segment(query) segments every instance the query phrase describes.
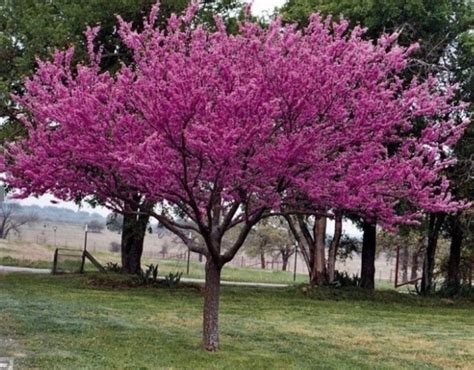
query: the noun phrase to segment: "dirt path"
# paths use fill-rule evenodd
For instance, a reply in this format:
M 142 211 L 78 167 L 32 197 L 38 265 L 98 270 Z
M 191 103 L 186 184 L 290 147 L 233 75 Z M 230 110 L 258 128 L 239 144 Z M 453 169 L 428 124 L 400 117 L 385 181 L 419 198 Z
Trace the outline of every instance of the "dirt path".
M 0 265 L 0 274 L 5 273 L 28 273 L 47 274 L 51 273 L 51 269 L 45 269 L 33 268 L 10 266 L 4 266 Z M 289 284 L 267 283 L 248 282 L 228 281 L 221 281 L 221 285 L 239 286 L 258 287 L 281 288 L 287 287 Z M 180 281 L 184 282 L 204 284 L 204 279 L 190 278 L 183 277 Z
M 29 273 L 46 274 L 51 273 L 51 269 L 47 269 L 31 268 L 26 267 L 6 266 L 0 265 L 0 274 L 3 273 L 19 272 L 20 273 Z

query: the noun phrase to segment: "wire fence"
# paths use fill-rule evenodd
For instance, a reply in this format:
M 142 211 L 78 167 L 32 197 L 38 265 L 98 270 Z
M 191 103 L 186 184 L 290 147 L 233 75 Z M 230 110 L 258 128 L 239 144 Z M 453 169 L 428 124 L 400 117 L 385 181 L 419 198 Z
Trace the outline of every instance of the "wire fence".
M 84 240 L 84 229 L 79 225 L 64 223 L 44 223 L 40 222 L 21 229 L 20 235 L 11 234 L 10 239 L 51 247 L 82 248 Z M 146 235 L 145 239 L 143 257 L 154 260 L 173 260 L 186 261 L 188 257 L 187 248 L 170 235 L 160 236 L 155 233 Z M 88 232 L 88 250 L 93 253 L 101 253 L 115 255 L 115 260 L 119 259 L 121 235 L 107 230 L 97 233 Z M 264 269 L 270 271 L 282 271 L 284 264 L 281 256 L 267 256 L 263 264 L 259 257 L 250 257 L 244 252 L 240 252 L 228 265 L 235 267 L 258 269 Z M 396 274 L 396 259 L 381 253 L 375 263 L 377 280 L 394 283 Z M 336 267 L 337 271 L 346 272 L 351 275 L 360 275 L 360 256 L 355 253 L 344 261 L 338 261 Z M 297 254 L 296 272 L 300 274 L 309 274 L 301 253 Z M 205 262 L 201 255 L 191 252 L 189 258 L 191 262 Z M 286 270 L 294 271 L 295 254 L 289 258 L 286 264 Z

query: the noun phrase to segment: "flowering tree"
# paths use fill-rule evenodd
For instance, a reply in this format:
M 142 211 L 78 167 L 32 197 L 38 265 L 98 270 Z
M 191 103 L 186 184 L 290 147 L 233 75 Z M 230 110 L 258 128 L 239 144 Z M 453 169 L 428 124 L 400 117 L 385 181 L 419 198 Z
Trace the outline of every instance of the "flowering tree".
M 38 72 L 27 82 L 25 95 L 15 99 L 31 114 L 22 118 L 29 133 L 29 138 L 6 148 L 3 162 L 6 181 L 20 190 L 19 195 L 50 193 L 67 200 L 91 193 L 112 208 L 120 206 L 116 199 L 134 202 L 126 196 L 131 188 L 152 203 L 160 202 L 161 206 L 148 212 L 193 250 L 206 256 L 203 333 L 204 348 L 213 351 L 218 349 L 218 313 L 221 268 L 231 260 L 242 246 L 253 226 L 263 218 L 289 210 L 294 214 L 318 213 L 330 216 L 334 210 L 352 212 L 388 225 L 415 221 L 420 208 L 449 211 L 462 206 L 450 198 L 447 182 L 439 173 L 451 163 L 448 149 L 461 134 L 465 123 L 456 123 L 455 114 L 463 107 L 449 104 L 454 91 L 450 86 L 441 88 L 433 78 L 421 84 L 415 80 L 407 87 L 398 76 L 406 66 L 411 50 L 396 46 L 396 35 L 383 37 L 375 44 L 362 40 L 363 28 L 347 32 L 347 22 L 334 23 L 313 14 L 307 28 L 300 32 L 293 26 L 283 26 L 278 19 L 265 28 L 246 20 L 236 35 L 229 35 L 220 19 L 214 32 L 192 23 L 198 5 L 194 2 L 182 16 L 171 16 L 165 31 L 154 27 L 158 6 L 154 7 L 141 32 L 134 31 L 131 25 L 119 19 L 119 35 L 133 53 L 134 64 L 123 67 L 114 75 L 98 70 L 101 54 L 92 44 L 97 28 L 88 30 L 90 65 L 71 66 L 73 51 L 57 52 L 52 62 L 39 62 Z M 222 239 L 234 227 L 237 231 L 235 239 L 224 247 Z M 413 120 L 425 120 L 423 132 L 415 135 Z M 200 236 L 200 241 L 190 238 L 191 234 Z

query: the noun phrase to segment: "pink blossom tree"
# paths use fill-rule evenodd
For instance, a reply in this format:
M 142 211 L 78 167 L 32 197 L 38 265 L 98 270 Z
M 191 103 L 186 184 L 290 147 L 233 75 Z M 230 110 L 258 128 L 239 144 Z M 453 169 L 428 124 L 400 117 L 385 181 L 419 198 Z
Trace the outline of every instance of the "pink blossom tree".
M 193 24 L 198 3 L 193 3 L 183 15 L 170 17 L 166 31 L 154 27 L 158 6 L 154 7 L 141 32 L 134 31 L 132 25 L 119 19 L 119 34 L 133 53 L 134 64 L 122 67 L 115 75 L 99 72 L 101 54 L 92 44 L 97 28 L 88 30 L 90 65 L 71 66 L 72 50 L 57 52 L 52 62 L 40 62 L 35 76 L 27 82 L 24 96 L 15 98 L 30 114 L 22 118 L 30 137 L 6 148 L 2 162 L 6 182 L 19 189 L 19 196 L 49 193 L 67 201 L 91 193 L 111 208 L 120 207 L 123 201 L 134 202 L 128 196 L 130 188 L 151 202 L 161 204 L 149 213 L 180 238 L 191 250 L 206 255 L 203 327 L 203 345 L 206 350 L 215 351 L 219 346 L 218 315 L 221 270 L 239 251 L 253 226 L 263 218 L 280 213 L 333 215 L 334 211 L 349 211 L 388 226 L 416 221 L 420 209 L 451 211 L 463 206 L 450 198 L 447 182 L 440 172 L 452 163 L 449 148 L 460 136 L 466 123 L 456 121 L 456 115 L 463 107 L 450 104 L 453 87 L 442 86 L 434 79 L 405 85 L 400 77 L 407 65 L 412 48 L 406 49 L 396 45 L 396 35 L 384 36 L 375 43 L 362 40 L 363 28 L 347 32 L 347 22 L 334 23 L 317 15 L 311 17 L 308 27 L 301 31 L 276 19 L 266 29 L 248 20 L 242 23 L 238 35 L 229 35 L 220 19 L 214 32 Z M 221 242 L 228 231 L 238 226 L 236 238 L 225 248 Z M 414 120 L 424 120 L 422 133 L 415 132 Z M 188 236 L 192 233 L 202 239 L 199 243 Z M 178 221 L 177 214 L 186 218 L 186 223 Z

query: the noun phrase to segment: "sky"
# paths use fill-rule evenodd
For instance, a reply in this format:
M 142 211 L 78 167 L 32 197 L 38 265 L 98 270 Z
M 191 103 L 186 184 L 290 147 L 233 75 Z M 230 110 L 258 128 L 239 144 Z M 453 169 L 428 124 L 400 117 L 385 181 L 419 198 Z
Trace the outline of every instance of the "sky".
M 265 15 L 266 12 L 270 12 L 276 7 L 280 7 L 287 1 L 285 0 L 254 0 L 253 2 L 252 9 L 252 13 L 256 15 Z
M 37 198 L 30 197 L 26 199 L 17 202 L 23 205 L 55 206 L 67 208 L 74 210 L 79 210 L 78 206 L 72 202 L 65 202 L 57 200 L 51 196 L 48 195 Z M 252 13 L 261 16 L 267 15 L 273 11 L 275 7 L 281 7 L 285 2 L 285 0 L 253 0 Z M 84 211 L 95 212 L 105 216 L 111 212 L 107 209 L 102 207 L 97 207 L 93 208 L 87 204 L 84 204 L 79 208 Z M 350 235 L 359 236 L 361 232 L 351 223 L 344 223 L 344 231 Z M 329 219 L 328 228 L 329 235 L 331 235 L 333 228 L 333 222 Z

